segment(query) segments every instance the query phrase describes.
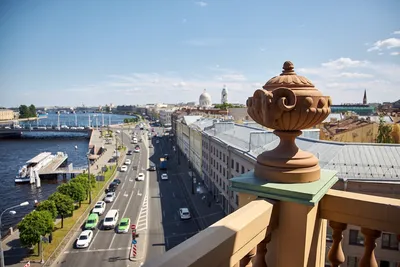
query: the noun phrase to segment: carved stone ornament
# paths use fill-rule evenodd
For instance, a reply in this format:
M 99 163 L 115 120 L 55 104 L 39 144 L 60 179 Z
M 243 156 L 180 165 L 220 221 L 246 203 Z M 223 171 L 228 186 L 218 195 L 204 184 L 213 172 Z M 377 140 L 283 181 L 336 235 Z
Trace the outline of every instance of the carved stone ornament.
M 322 122 L 330 114 L 331 98 L 322 94 L 307 78 L 297 75 L 294 71 L 294 66 L 292 62 L 286 61 L 283 66 L 283 72 L 278 76 L 272 78 L 260 89 L 256 90 L 251 98 L 250 96 L 247 101 L 248 113 L 256 122 L 266 127 L 274 129 L 274 133 L 280 138 L 280 143 L 275 149 L 264 152 L 257 157 L 257 162 L 255 168 L 255 176 L 272 182 L 293 183 L 304 183 L 319 180 L 320 176 L 320 167 L 317 158 L 309 152 L 303 151 L 296 146 L 295 138 L 302 134 L 301 130 L 310 128 Z

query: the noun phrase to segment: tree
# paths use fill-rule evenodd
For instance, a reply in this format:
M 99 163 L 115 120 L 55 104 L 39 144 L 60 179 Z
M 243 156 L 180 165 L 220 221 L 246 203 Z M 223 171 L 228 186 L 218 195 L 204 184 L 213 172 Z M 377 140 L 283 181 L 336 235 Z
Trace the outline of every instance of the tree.
M 29 107 L 29 111 L 30 117 L 36 117 L 37 115 L 36 108 L 32 103 Z
M 74 182 L 70 182 L 60 185 L 57 189 L 57 191 L 60 192 L 60 193 L 68 196 L 76 202 L 79 202 L 79 206 L 81 206 L 81 201 L 84 201 L 87 197 L 87 192 L 82 184 Z
M 392 130 L 392 127 L 389 125 L 385 123 L 383 116 L 380 116 L 379 126 L 378 129 L 378 133 L 376 141 L 378 143 L 391 143 L 393 142 L 391 134 Z
M 60 215 L 62 220 L 61 224 L 61 228 L 63 228 L 63 221 L 64 217 L 72 214 L 74 210 L 74 201 L 67 195 L 62 194 L 58 192 L 55 192 L 47 199 L 53 201 L 56 205 L 57 211 L 59 215 Z
M 28 118 L 29 116 L 29 110 L 27 106 L 25 105 L 20 105 L 19 110 L 19 117 L 22 118 Z
M 54 222 L 51 213 L 48 211 L 43 210 L 41 211 L 37 211 L 35 210 L 30 213 L 24 217 L 22 221 L 18 224 L 18 228 L 20 232 L 19 235 L 21 243 L 25 246 L 29 247 L 39 243 L 41 236 L 45 236 L 47 234 L 51 233 L 54 227 Z
M 38 207 L 37 206 L 36 211 L 48 211 L 52 215 L 53 221 L 57 216 L 57 208 L 55 202 L 50 200 L 46 200 L 42 202 L 41 201 Z

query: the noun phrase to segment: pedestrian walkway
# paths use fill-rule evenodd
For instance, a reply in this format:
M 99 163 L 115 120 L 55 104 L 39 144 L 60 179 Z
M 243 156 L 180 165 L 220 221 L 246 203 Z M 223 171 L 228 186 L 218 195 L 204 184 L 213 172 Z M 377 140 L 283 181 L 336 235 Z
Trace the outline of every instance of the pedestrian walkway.
M 19 238 L 19 231 L 15 230 L 12 234 L 6 237 L 2 242 L 2 246 L 4 253 L 5 266 L 13 266 L 20 267 L 27 262 L 22 260 L 27 257 L 30 253 L 30 249 L 22 247 Z M 115 141 L 111 144 L 105 144 L 106 151 L 91 165 L 90 169 L 90 173 L 96 175 L 100 174 L 102 170 L 102 167 L 107 166 L 115 165 L 115 161 L 110 161 L 111 158 L 113 158 L 115 147 Z M 97 144 L 101 144 L 103 139 L 97 131 L 92 136 L 92 141 Z M 34 262 L 30 262 L 31 266 L 42 266 L 42 264 Z M 58 218 L 55 223 L 59 222 Z
M 194 194 L 192 194 L 192 182 L 191 170 L 189 169 L 188 162 L 183 156 L 181 156 L 179 169 L 181 181 L 184 187 L 185 191 L 184 193 L 186 194 L 192 203 L 193 211 L 193 219 L 198 219 L 198 224 L 202 230 L 206 228 L 224 217 L 225 215 L 220 205 L 217 204 L 207 189 L 201 182 L 199 183 L 200 178 L 195 176 L 197 182 L 194 189 Z M 174 157 L 177 162 L 178 153 L 177 152 Z

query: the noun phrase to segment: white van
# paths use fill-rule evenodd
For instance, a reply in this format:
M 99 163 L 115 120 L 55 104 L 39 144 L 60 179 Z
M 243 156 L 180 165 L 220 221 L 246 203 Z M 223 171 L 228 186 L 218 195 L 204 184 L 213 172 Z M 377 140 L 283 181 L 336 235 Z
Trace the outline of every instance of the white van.
M 104 229 L 112 229 L 116 227 L 118 223 L 119 217 L 119 211 L 115 209 L 110 209 L 112 210 L 109 210 L 104 219 L 103 224 Z
M 137 138 L 133 138 L 133 142 L 132 140 L 133 144 L 137 144 L 138 143 L 138 139 Z

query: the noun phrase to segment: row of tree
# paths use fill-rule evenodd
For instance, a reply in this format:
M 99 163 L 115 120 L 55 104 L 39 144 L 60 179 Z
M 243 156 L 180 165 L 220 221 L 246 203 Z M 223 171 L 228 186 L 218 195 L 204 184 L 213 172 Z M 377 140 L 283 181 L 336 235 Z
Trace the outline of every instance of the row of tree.
M 222 110 L 227 110 L 229 108 L 240 108 L 244 106 L 242 105 L 228 103 L 224 103 L 222 104 L 215 104 L 214 107 L 217 108 L 221 109 Z
M 54 222 L 58 215 L 61 219 L 61 228 L 63 228 L 63 221 L 65 217 L 72 216 L 75 209 L 75 203 L 79 203 L 79 207 L 82 201 L 86 200 L 88 197 L 89 190 L 92 190 L 96 183 L 95 176 L 91 174 L 89 182 L 88 174 L 80 174 L 68 182 L 58 186 L 57 191 L 48 197 L 49 198 L 38 205 L 36 209 L 24 217 L 22 221 L 17 225 L 20 232 L 20 240 L 23 245 L 29 247 L 39 243 L 41 237 L 52 232 L 54 228 Z
M 19 118 L 28 118 L 37 117 L 36 108 L 32 103 L 29 107 L 25 105 L 20 105 L 19 110 Z
M 135 118 L 126 118 L 124 119 L 124 123 L 135 123 L 139 121 L 139 118 L 137 117 L 133 117 Z

